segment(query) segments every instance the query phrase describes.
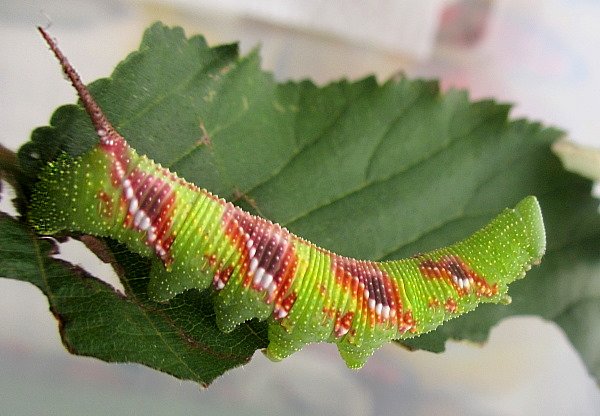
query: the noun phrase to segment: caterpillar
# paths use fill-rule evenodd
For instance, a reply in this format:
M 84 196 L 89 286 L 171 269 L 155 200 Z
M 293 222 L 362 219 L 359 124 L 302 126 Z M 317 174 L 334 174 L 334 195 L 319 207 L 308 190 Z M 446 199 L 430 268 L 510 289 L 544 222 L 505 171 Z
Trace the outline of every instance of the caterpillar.
M 450 246 L 404 259 L 383 262 L 356 260 L 325 250 L 295 235 L 280 225 L 250 214 L 186 180 L 135 151 L 110 123 L 56 43 L 43 28 L 38 28 L 76 90 L 99 138 L 94 148 L 76 158 L 63 153 L 45 166 L 33 188 L 28 216 L 30 223 L 39 234 L 50 235 L 62 232 L 75 232 L 111 238 L 125 244 L 131 251 L 148 257 L 152 262 L 148 291 L 153 300 L 164 302 L 187 290 L 212 288 L 216 323 L 226 333 L 249 319 L 268 320 L 268 346 L 265 352 L 270 359 L 281 360 L 312 342 L 335 343 L 348 368 L 360 368 L 374 351 L 390 340 L 413 337 L 433 330 L 444 322 L 472 310 L 480 303 L 509 303 L 508 284 L 523 277 L 533 264 L 538 264 L 545 251 L 545 231 L 540 207 L 534 196 L 526 197 L 512 209 L 506 209 L 484 227 L 465 239 Z

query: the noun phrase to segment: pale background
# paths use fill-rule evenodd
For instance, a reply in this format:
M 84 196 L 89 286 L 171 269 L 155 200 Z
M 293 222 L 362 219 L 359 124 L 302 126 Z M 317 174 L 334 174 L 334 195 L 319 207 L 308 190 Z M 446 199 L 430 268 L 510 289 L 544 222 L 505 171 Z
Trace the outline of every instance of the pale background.
M 516 103 L 513 113 L 565 128 L 573 140 L 600 148 L 598 106 L 600 87 L 600 2 L 548 0 L 522 1 L 408 1 L 374 0 L 365 1 L 271 0 L 248 2 L 242 0 L 116 1 L 30 1 L 4 0 L 0 5 L 0 142 L 14 150 L 28 138 L 33 127 L 45 125 L 56 106 L 75 100 L 74 94 L 34 27 L 51 23 L 51 32 L 87 82 L 109 75 L 117 62 L 138 46 L 143 29 L 154 20 L 185 26 L 188 35 L 202 33 L 212 45 L 240 40 L 243 53 L 260 44 L 264 67 L 281 80 L 311 78 L 320 83 L 344 77 L 355 79 L 375 72 L 381 81 L 401 71 L 410 75 L 441 78 L 443 87 L 467 87 L 474 98 L 490 97 Z M 600 391 L 562 332 L 552 324 L 528 317 L 508 319 L 495 328 L 486 347 L 449 343 L 447 354 L 411 353 L 390 345 L 378 352 L 360 372 L 348 371 L 333 345 L 314 345 L 276 365 L 257 352 L 251 364 L 228 373 L 207 390 L 140 366 L 107 364 L 94 359 L 70 356 L 62 346 L 45 297 L 32 285 L 0 278 L 0 413 L 9 415 L 132 414 L 204 414 L 457 415 L 600 415 Z M 106 266 L 87 261 L 79 250 L 70 261 L 84 264 L 96 274 L 108 274 Z

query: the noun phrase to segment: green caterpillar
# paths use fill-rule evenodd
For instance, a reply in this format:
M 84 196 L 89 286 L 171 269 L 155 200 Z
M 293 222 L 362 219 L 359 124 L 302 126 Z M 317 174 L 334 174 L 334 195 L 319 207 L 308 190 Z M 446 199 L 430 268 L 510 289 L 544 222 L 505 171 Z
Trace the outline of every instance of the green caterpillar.
M 278 361 L 312 342 L 335 342 L 347 366 L 359 369 L 374 351 L 390 340 L 412 337 L 433 330 L 445 321 L 470 311 L 482 302 L 508 303 L 507 285 L 523 276 L 532 264 L 539 262 L 545 250 L 545 233 L 540 208 L 534 196 L 526 197 L 513 209 L 506 209 L 487 225 L 466 239 L 451 246 L 401 260 L 385 262 L 361 261 L 334 254 L 296 236 L 280 226 L 250 214 L 188 182 L 144 156 L 136 153 L 110 124 L 70 64 L 46 31 L 39 29 L 75 87 L 99 137 L 99 144 L 78 158 L 62 155 L 45 167 L 33 191 L 28 219 L 40 234 L 53 234 L 65 230 L 112 238 L 126 244 L 132 251 L 153 259 L 148 291 L 156 301 L 166 301 L 186 290 L 213 287 L 217 325 L 226 333 L 250 318 L 269 319 L 267 356 Z

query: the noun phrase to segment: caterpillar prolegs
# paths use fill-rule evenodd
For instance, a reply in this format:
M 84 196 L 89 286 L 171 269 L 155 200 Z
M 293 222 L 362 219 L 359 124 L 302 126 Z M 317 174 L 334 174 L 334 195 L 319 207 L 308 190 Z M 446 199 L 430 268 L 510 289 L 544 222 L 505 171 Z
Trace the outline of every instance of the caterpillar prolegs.
M 204 289 L 212 287 L 217 324 L 222 331 L 231 331 L 239 324 L 252 318 L 267 319 L 269 323 L 267 356 L 275 360 L 282 359 L 312 342 L 335 342 L 348 367 L 359 368 L 376 349 L 389 340 L 412 337 L 432 330 L 447 320 L 467 312 L 484 302 L 508 302 L 508 284 L 522 277 L 532 264 L 539 262 L 545 250 L 545 233 L 540 209 L 535 197 L 526 197 L 513 209 L 507 209 L 473 235 L 451 246 L 401 260 L 382 262 L 356 260 L 332 253 L 296 236 L 277 224 L 250 214 L 190 183 L 135 151 L 112 126 L 50 36 L 39 28 L 75 87 L 99 137 L 99 142 L 92 150 L 76 158 L 63 154 L 44 168 L 32 194 L 29 220 L 39 233 L 52 234 L 62 231 L 80 232 L 114 239 L 127 245 L 129 249 L 153 260 L 148 292 L 156 301 L 165 301 L 189 289 Z

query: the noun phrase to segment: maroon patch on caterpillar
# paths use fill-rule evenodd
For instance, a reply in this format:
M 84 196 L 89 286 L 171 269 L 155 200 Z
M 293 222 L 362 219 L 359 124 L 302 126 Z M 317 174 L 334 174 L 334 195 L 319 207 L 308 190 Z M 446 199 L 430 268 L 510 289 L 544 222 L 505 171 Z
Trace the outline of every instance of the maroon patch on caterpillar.
M 169 251 L 174 239 L 170 234 L 172 222 L 172 213 L 176 200 L 176 196 L 170 184 L 157 176 L 145 173 L 136 168 L 128 175 L 123 177 L 121 181 L 121 197 L 127 208 L 127 213 L 124 223 L 126 227 L 141 231 L 146 233 L 146 242 L 161 259 L 166 266 L 173 262 Z
M 297 260 L 291 234 L 280 226 L 258 217 L 253 216 L 228 203 L 222 220 L 225 233 L 241 253 L 244 264 L 241 270 L 244 275 L 243 285 L 258 291 L 266 292 L 266 302 L 275 304 L 276 316 L 281 311 L 286 315 L 290 311 L 285 309 L 284 305 L 291 307 L 288 292 L 291 286 L 297 265 Z
M 444 279 L 455 288 L 459 296 L 463 296 L 473 291 L 479 296 L 491 297 L 498 293 L 498 286 L 495 284 L 490 286 L 487 281 L 473 270 L 457 255 L 444 255 L 437 262 L 430 259 L 424 259 L 419 265 L 420 272 L 426 277 L 431 278 Z
M 381 322 L 395 319 L 397 314 L 401 312 L 402 306 L 398 295 L 397 288 L 393 280 L 373 262 L 361 261 L 332 254 L 332 263 L 333 271 L 338 281 L 358 299 L 360 304 L 367 312 L 375 322 Z

